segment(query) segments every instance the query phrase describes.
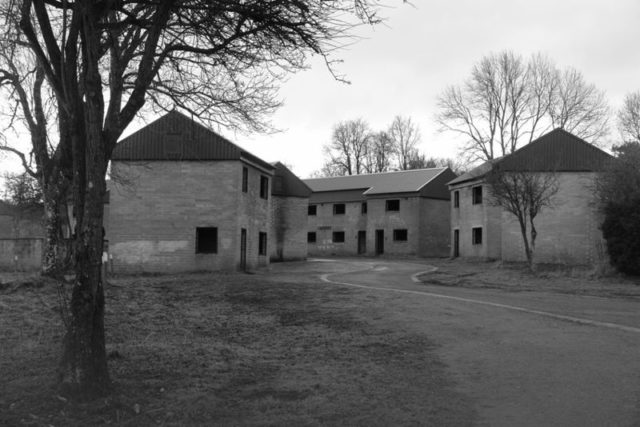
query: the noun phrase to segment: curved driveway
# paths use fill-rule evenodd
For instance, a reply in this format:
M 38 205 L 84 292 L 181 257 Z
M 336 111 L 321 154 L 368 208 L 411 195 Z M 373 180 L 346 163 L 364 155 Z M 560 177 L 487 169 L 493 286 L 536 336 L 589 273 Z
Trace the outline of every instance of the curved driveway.
M 629 300 L 535 292 L 511 292 L 489 289 L 470 289 L 434 286 L 417 283 L 411 278 L 430 267 L 417 261 L 342 261 L 332 260 L 327 262 L 321 279 L 330 286 L 347 286 L 377 293 L 389 301 L 385 315 L 389 322 L 425 335 L 439 344 L 439 356 L 446 363 L 460 390 L 472 399 L 480 416 L 478 425 L 515 426 L 640 426 L 640 303 Z

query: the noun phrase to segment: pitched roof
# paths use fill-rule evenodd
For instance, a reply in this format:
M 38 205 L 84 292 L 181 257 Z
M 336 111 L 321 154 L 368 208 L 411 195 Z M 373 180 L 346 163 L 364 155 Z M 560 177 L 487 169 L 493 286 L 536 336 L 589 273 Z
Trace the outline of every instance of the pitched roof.
M 272 188 L 272 195 L 276 196 L 297 197 L 308 198 L 311 193 L 311 189 L 299 178 L 284 165 L 280 162 L 276 162 L 272 164 L 275 168 L 275 173 Z
M 255 163 L 267 169 L 274 169 L 271 165 L 236 145 L 220 135 L 181 113 L 173 110 L 146 126 L 125 138 L 118 143 L 112 154 L 112 160 L 119 161 L 144 161 L 175 160 L 192 161 L 215 160 L 237 160 L 244 159 Z
M 530 171 L 543 172 L 547 171 L 566 172 L 588 172 L 602 170 L 611 158 L 609 154 L 578 137 L 562 129 L 557 128 L 512 153 L 501 158 L 486 162 L 448 183 L 451 185 L 480 178 L 490 171 L 493 167 L 498 166 L 505 171 Z
M 352 190 L 362 190 L 366 196 L 383 194 L 417 192 L 449 168 L 430 168 L 405 171 L 390 172 L 323 178 L 308 179 L 303 181 L 309 186 L 313 192 L 345 191 Z

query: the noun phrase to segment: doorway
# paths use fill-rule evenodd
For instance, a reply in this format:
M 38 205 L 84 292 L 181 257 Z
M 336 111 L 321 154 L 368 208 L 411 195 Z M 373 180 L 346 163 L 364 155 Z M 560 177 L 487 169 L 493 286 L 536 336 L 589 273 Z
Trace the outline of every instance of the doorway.
M 376 237 L 375 241 L 376 251 L 376 255 L 380 255 L 384 253 L 384 230 L 382 229 L 378 229 L 380 230 L 376 230 Z
M 453 257 L 459 257 L 459 230 L 457 229 L 454 230 L 453 241 Z
M 358 254 L 365 254 L 366 252 L 366 231 L 362 230 L 361 230 L 359 231 L 358 232 Z
M 247 258 L 247 234 L 246 229 L 242 228 L 241 230 L 240 251 L 241 252 L 240 257 L 240 268 L 243 272 L 244 271 L 246 270 Z

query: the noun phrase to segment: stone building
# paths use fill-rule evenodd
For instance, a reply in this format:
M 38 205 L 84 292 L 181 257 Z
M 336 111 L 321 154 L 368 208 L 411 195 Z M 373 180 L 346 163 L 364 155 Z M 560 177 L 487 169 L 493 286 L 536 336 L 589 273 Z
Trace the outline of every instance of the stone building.
M 299 226 L 291 216 L 282 219 L 279 209 L 274 213 L 274 206 L 306 204 L 306 199 L 293 182 L 295 177 L 282 166 L 274 166 L 249 153 L 207 128 L 176 111 L 172 111 L 159 119 L 121 141 L 113 152 L 109 205 L 105 220 L 111 267 L 115 272 L 134 272 L 141 271 L 164 272 L 252 269 L 267 265 L 274 254 L 282 258 L 306 258 L 305 236 L 295 230 Z M 273 185 L 274 177 L 280 177 L 277 190 Z
M 309 179 L 304 181 L 312 190 L 308 210 L 308 231 L 309 255 L 379 255 L 383 254 L 429 256 L 447 256 L 449 252 L 449 194 L 446 184 L 457 176 L 448 168 L 434 168 L 415 170 L 328 178 Z
M 602 237 L 600 229 L 601 218 L 595 192 L 595 180 L 598 171 L 602 170 L 612 156 L 564 130 L 556 129 L 507 156 L 487 162 L 448 183 L 451 193 L 451 255 L 465 257 L 511 261 L 525 261 L 526 257 L 520 229 L 516 216 L 493 204 L 490 187 L 485 182 L 486 175 L 498 164 L 502 171 L 523 171 L 538 173 L 554 174 L 559 189 L 552 199 L 552 206 L 543 209 L 535 219 L 537 233 L 535 256 L 537 262 L 548 263 L 589 264 L 604 256 Z
M 21 270 L 35 270 L 40 269 L 42 253 L 42 243 L 44 234 L 43 219 L 43 208 L 38 206 L 28 207 L 21 207 L 12 205 L 0 200 L 0 269 Z

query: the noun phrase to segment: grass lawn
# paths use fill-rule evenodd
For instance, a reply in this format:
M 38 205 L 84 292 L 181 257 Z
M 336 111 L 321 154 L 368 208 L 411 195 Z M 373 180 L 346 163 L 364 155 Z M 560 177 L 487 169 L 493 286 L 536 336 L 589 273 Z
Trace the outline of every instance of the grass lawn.
M 420 281 L 426 284 L 445 286 L 473 288 L 487 288 L 500 289 L 508 291 L 537 291 L 616 298 L 635 299 L 640 299 L 640 278 L 635 278 L 610 271 L 605 275 L 594 274 L 593 268 L 583 267 L 570 267 L 554 265 L 538 265 L 536 273 L 532 274 L 524 263 L 509 263 L 465 260 L 461 259 L 430 259 L 427 263 L 438 268 L 434 271 L 420 276 Z
M 428 336 L 417 335 L 389 322 L 380 314 L 385 303 L 384 296 L 328 285 L 296 272 L 295 268 L 287 274 L 262 273 L 254 275 L 228 274 L 202 274 L 112 279 L 107 287 L 106 333 L 110 372 L 115 387 L 111 397 L 89 402 L 73 402 L 58 394 L 53 385 L 63 327 L 58 311 L 56 285 L 35 280 L 27 283 L 0 286 L 0 425 L 58 426 L 129 425 L 469 425 L 474 416 L 467 398 L 457 393 Z

